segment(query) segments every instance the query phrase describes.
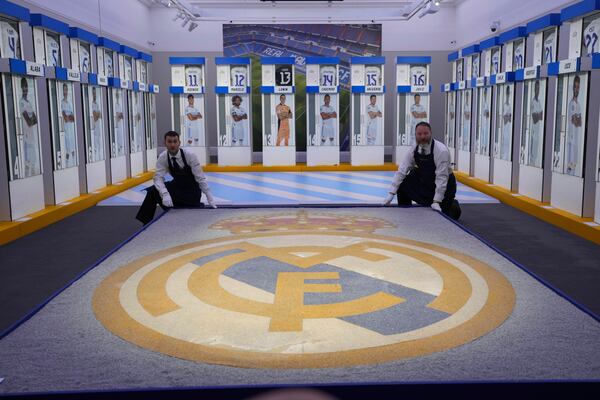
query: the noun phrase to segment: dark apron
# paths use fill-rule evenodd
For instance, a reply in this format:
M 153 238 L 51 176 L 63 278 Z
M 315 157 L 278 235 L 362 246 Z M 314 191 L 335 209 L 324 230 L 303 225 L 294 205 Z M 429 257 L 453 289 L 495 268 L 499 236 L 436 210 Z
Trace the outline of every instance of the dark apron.
M 435 182 L 436 176 L 436 167 L 433 153 L 436 140 L 432 140 L 431 149 L 429 155 L 420 154 L 418 151 L 419 147 L 417 146 L 414 151 L 415 166 L 409 173 L 401 185 L 401 189 L 412 200 L 421 205 L 429 206 L 432 204 L 436 188 Z M 445 195 L 441 205 L 442 209 L 450 207 L 455 197 L 456 191 L 456 181 L 454 175 L 450 172 L 447 184 Z
M 201 205 L 201 191 L 189 165 L 186 160 L 184 151 L 180 149 L 180 151 L 184 167 L 180 169 L 178 166 L 174 166 L 170 156 L 167 157 L 168 161 L 169 171 L 173 178 L 173 180 L 164 184 L 166 186 L 173 200 L 174 206 L 197 206 Z

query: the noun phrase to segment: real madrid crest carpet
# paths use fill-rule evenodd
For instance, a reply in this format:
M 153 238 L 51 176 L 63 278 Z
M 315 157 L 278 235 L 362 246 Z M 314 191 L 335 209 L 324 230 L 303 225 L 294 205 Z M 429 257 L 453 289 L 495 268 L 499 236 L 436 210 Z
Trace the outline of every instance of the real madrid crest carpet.
M 466 231 L 428 208 L 285 208 L 281 209 L 171 210 L 53 299 L 35 315 L 0 341 L 0 377 L 4 377 L 0 393 L 278 384 L 551 380 L 562 379 L 596 379 L 600 374 L 600 323 Z

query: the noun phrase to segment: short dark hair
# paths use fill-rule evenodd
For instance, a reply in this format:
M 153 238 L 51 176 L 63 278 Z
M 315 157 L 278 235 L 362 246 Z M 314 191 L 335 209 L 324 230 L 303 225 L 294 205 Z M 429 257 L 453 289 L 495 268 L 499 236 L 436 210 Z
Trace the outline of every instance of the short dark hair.
M 285 98 L 286 97 L 285 94 L 282 93 L 280 96 L 280 100 L 283 96 Z
M 194 98 L 193 94 L 188 94 L 187 99 L 191 98 L 189 97 Z
M 580 79 L 579 75 L 575 75 L 574 80 L 574 84 L 575 82 L 580 83 Z
M 420 97 L 422 96 L 418 93 L 417 92 L 414 96 L 414 98 L 419 97 Z
M 373 93 L 370 97 L 370 99 L 378 97 L 374 94 Z
M 324 98 L 328 98 L 329 97 L 330 99 L 330 95 L 329 94 L 325 94 Z
M 232 98 L 232 103 L 235 102 L 236 99 L 239 99 L 241 103 L 242 99 L 241 96 L 237 95 L 234 95 Z
M 164 135 L 164 139 L 166 142 L 166 138 L 169 137 L 178 137 L 179 139 L 180 134 L 178 132 L 174 131 L 170 130 L 172 131 L 167 131 Z
M 428 122 L 422 121 L 418 123 L 417 123 L 415 127 L 415 133 L 419 126 L 426 126 L 431 132 L 432 130 L 431 126 Z
M 28 86 L 28 83 L 26 78 L 24 77 L 22 77 L 20 82 L 20 86 L 23 87 Z

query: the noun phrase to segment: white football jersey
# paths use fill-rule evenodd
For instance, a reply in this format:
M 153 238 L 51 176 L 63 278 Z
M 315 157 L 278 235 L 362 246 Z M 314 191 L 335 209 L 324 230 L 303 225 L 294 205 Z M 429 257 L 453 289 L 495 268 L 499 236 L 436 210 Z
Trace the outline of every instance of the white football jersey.
M 479 76 L 479 56 L 474 56 L 472 59 L 472 77 L 474 78 L 478 78 Z
M 600 24 L 600 18 L 597 18 L 590 23 L 585 29 L 583 34 L 583 38 L 584 44 L 586 51 L 586 55 L 591 55 L 599 51 L 599 46 Z
M 232 116 L 241 117 L 245 115 L 247 116 L 247 112 L 244 107 L 240 105 L 239 107 L 233 106 L 232 105 L 231 112 L 230 112 Z M 244 121 L 248 121 L 247 120 L 243 120 L 237 121 L 233 120 L 232 124 L 234 127 L 239 125 L 243 126 L 244 125 Z
M 369 103 L 366 108 L 366 112 L 367 114 L 371 112 L 377 113 L 381 112 L 381 110 L 377 104 L 373 105 Z M 377 121 L 378 116 L 374 118 L 371 118 L 369 115 L 368 117 L 368 121 L 370 125 L 373 124 L 375 124 Z
M 191 115 L 195 117 L 200 116 L 200 112 L 196 106 L 191 106 L 187 105 L 185 108 L 185 115 Z M 186 126 L 193 126 L 201 124 L 199 119 L 192 121 L 188 119 L 190 118 L 186 118 L 185 121 Z
M 545 64 L 546 63 L 550 63 L 555 61 L 555 40 L 556 36 L 554 32 L 553 32 L 548 35 L 544 41 L 544 50 L 543 48 Z
M 365 86 L 381 86 L 381 67 L 377 66 L 367 66 L 365 69 Z
M 411 136 L 414 134 L 416 126 L 419 122 L 427 121 L 427 116 L 419 118 L 415 117 L 412 113 L 426 113 L 427 111 L 424 105 L 422 104 L 418 104 L 418 105 L 413 103 L 410 107 L 411 117 L 411 121 L 412 131 L 410 135 Z
M 144 83 L 148 82 L 147 81 L 147 67 L 145 63 L 141 63 L 140 70 L 140 75 L 139 80 Z
M 65 113 L 68 116 L 72 116 L 74 112 L 72 102 L 68 99 L 62 98 L 61 101 L 61 112 Z M 73 121 L 69 121 L 70 124 Z
M 244 87 L 248 86 L 247 77 L 247 66 L 232 66 L 230 71 L 231 77 L 230 87 Z
M 410 81 L 412 86 L 422 86 L 427 85 L 427 68 L 424 66 L 414 66 L 410 68 Z
M 574 99 L 571 99 L 568 105 L 568 113 L 567 120 L 570 126 L 569 132 L 572 133 L 576 131 L 582 127 L 577 127 L 573 124 L 572 119 L 573 116 L 578 116 L 576 117 L 581 118 L 581 109 L 580 105 L 578 101 Z
M 90 59 L 88 50 L 85 47 L 81 46 L 80 49 L 80 68 L 81 72 L 90 72 Z
M 185 71 L 186 86 L 193 87 L 195 87 L 202 86 L 201 77 L 201 68 L 199 67 L 194 66 L 190 67 L 187 67 Z
M 325 113 L 330 114 L 336 112 L 335 108 L 330 104 L 329 106 L 322 104 L 320 107 L 320 113 Z M 324 126 L 326 126 L 333 127 L 337 119 L 333 118 L 328 118 L 330 119 L 322 120 L 323 127 Z
M 500 49 L 496 49 L 492 51 L 492 57 L 491 74 L 498 74 L 500 71 Z
M 126 58 L 125 58 L 124 62 L 125 66 L 125 80 L 130 81 L 133 79 L 132 74 L 132 62 L 130 59 Z
M 19 37 L 17 29 L 13 25 L 5 21 L 0 22 L 2 39 L 1 56 L 3 58 L 19 58 L 19 50 Z
M 536 113 L 543 113 L 543 108 L 539 99 L 535 99 L 535 96 L 532 100 L 531 105 L 531 112 L 532 114 Z M 538 120 L 534 125 L 535 126 L 542 126 L 543 124 L 543 118 L 542 120 Z
M 320 77 L 319 86 L 328 87 L 337 86 L 337 78 L 336 74 L 337 70 L 335 66 L 326 66 L 320 66 Z
M 52 66 L 60 66 L 60 46 L 58 41 L 53 37 L 47 34 L 46 49 L 47 57 L 46 61 L 47 65 Z
M 521 69 L 525 67 L 524 66 L 525 46 L 524 41 L 520 41 L 515 48 L 513 56 L 514 63 L 513 68 L 513 70 Z
M 108 52 L 110 53 L 106 53 L 105 58 L 106 75 L 110 77 L 113 77 L 114 75 L 113 64 L 113 57 L 112 52 Z

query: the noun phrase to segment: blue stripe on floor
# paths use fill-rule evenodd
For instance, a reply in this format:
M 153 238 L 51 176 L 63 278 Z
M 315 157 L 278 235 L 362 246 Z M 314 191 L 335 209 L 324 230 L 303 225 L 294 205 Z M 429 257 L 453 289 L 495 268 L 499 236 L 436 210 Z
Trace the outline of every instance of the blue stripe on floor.
M 325 176 L 384 184 L 390 184 L 395 172 L 377 171 L 362 171 L 353 173 L 335 172 L 324 172 L 322 177 L 317 176 L 313 173 L 307 174 L 302 173 L 268 172 L 246 172 L 243 177 L 238 173 L 207 173 L 207 179 L 215 197 L 228 204 L 279 204 L 324 203 L 329 202 L 351 204 L 377 204 L 378 200 L 367 201 L 353 198 L 352 193 L 371 196 L 383 199 L 387 194 L 388 188 L 379 188 L 356 183 L 324 179 Z M 497 200 L 458 182 L 457 191 L 457 199 L 462 202 L 469 203 L 497 203 Z M 102 201 L 98 205 L 137 205 L 141 202 L 130 199 L 125 192 Z M 261 188 L 278 190 L 291 195 L 300 195 L 312 197 L 316 200 L 308 201 L 296 200 L 263 192 Z M 348 192 L 348 196 L 328 193 L 324 193 L 306 188 L 305 185 L 314 185 L 325 192 L 329 189 Z M 152 180 L 130 189 L 129 193 L 143 193 L 144 189 L 152 185 Z M 256 186 L 256 190 L 235 187 L 237 183 L 244 183 Z M 262 178 L 271 178 L 281 180 L 283 184 L 264 182 Z M 212 178 L 218 178 L 228 181 L 231 185 L 215 182 Z M 296 185 L 298 187 L 287 187 L 285 183 Z M 167 181 L 172 178 L 167 176 Z
M 229 200 L 234 204 L 245 203 L 290 204 L 298 204 L 297 200 L 290 199 L 273 195 L 270 195 L 260 192 L 238 188 L 214 182 L 210 182 L 209 184 L 211 191 L 214 196 Z
M 292 182 L 307 185 L 317 186 L 324 189 L 331 189 L 343 191 L 351 193 L 357 193 L 384 198 L 388 190 L 384 188 L 376 188 L 353 183 L 327 180 L 305 175 L 295 175 L 284 173 L 274 173 L 266 172 L 264 173 L 256 173 L 258 176 L 283 180 L 288 182 Z M 325 195 L 317 191 L 313 192 L 306 188 L 306 194 L 314 196 L 323 196 Z M 341 200 L 347 200 L 347 197 L 338 196 L 334 196 Z M 287 186 L 278 186 L 284 190 L 291 190 Z M 242 179 L 246 182 L 249 182 L 245 178 L 235 177 L 238 179 Z
M 255 185 L 256 186 L 279 190 L 291 193 L 307 196 L 318 197 L 324 200 L 329 200 L 337 202 L 343 201 L 354 200 L 361 201 L 357 199 L 350 199 L 346 197 L 313 191 L 309 189 L 297 188 L 290 187 L 278 184 L 271 183 L 258 180 L 247 179 L 247 178 L 224 173 L 214 173 L 213 176 L 232 181 Z M 311 184 L 316 185 L 314 182 L 303 182 L 291 176 L 285 179 L 275 176 L 276 173 L 266 173 L 265 177 L 280 179 L 291 182 L 303 184 Z M 332 188 L 331 185 L 327 187 L 323 185 L 317 185 L 327 188 Z M 307 177 L 303 176 L 302 177 L 306 181 Z M 256 178 L 260 178 L 262 176 L 256 176 Z

